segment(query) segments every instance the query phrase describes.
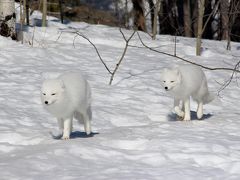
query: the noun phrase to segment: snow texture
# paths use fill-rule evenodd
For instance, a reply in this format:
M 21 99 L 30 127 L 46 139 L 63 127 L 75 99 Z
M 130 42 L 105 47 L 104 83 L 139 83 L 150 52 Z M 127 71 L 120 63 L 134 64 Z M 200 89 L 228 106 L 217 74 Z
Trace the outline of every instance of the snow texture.
M 123 51 L 124 41 L 118 29 L 100 25 L 91 25 L 84 23 L 70 23 L 62 25 L 55 18 L 49 18 L 48 28 L 28 27 L 23 44 L 0 36 L 0 110 L 0 180 L 46 180 L 59 179 L 63 180 L 82 179 L 98 180 L 102 179 L 117 180 L 123 179 L 132 180 L 173 180 L 177 179 L 192 180 L 201 180 L 240 179 L 240 100 L 240 90 L 235 77 L 229 86 L 222 91 L 212 103 L 204 106 L 204 115 L 203 120 L 196 120 L 196 103 L 191 103 L 193 121 L 188 122 L 178 121 L 172 112 L 173 100 L 171 96 L 164 91 L 160 84 L 160 73 L 162 69 L 183 62 L 172 57 L 152 52 L 144 48 L 129 47 L 126 55 L 114 79 L 112 87 L 108 85 L 110 76 L 99 59 L 94 49 L 89 42 L 71 32 L 78 31 L 85 35 L 95 44 L 103 58 L 112 71 Z M 40 99 L 40 88 L 44 79 L 56 76 L 66 71 L 77 71 L 82 71 L 92 87 L 92 104 L 93 116 L 92 125 L 94 134 L 90 137 L 85 136 L 82 125 L 74 121 L 74 131 L 71 139 L 66 141 L 54 139 L 54 135 L 58 133 L 57 121 L 42 106 Z M 232 51 L 226 51 L 226 42 L 221 42 L 204 40 L 202 57 L 195 57 L 195 39 L 177 37 L 177 54 L 198 63 L 212 67 L 233 67 L 240 58 L 239 43 L 232 43 Z M 174 37 L 168 36 L 157 36 L 157 40 L 153 41 L 145 33 L 140 33 L 145 43 L 164 52 L 173 53 L 174 47 Z M 204 70 L 207 77 L 210 91 L 217 94 L 221 84 L 231 77 L 231 72 Z M 138 36 L 134 36 L 130 44 L 136 46 L 141 46 Z M 34 12 L 31 23 L 36 23 L 40 15 Z M 125 36 L 130 36 L 131 31 L 124 30 Z M 27 43 L 32 43 L 33 33 L 34 35 L 33 47 Z

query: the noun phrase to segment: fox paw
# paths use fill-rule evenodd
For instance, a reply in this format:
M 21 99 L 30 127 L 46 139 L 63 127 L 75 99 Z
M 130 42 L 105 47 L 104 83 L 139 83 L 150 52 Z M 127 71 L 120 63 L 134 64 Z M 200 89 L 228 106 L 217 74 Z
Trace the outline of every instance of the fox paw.
M 174 109 L 175 113 L 180 117 L 183 118 L 184 117 L 184 113 L 180 108 L 179 106 L 175 106 Z
M 68 136 L 62 136 L 62 140 L 67 140 L 71 138 Z
M 87 130 L 86 135 L 91 135 L 91 132 L 88 132 Z
M 192 119 L 189 117 L 184 117 L 183 121 L 190 121 Z
M 197 117 L 198 119 L 202 119 L 203 115 L 203 113 L 201 112 L 197 112 Z
M 184 119 L 184 117 L 178 116 L 177 116 L 176 120 L 181 121 L 185 120 Z

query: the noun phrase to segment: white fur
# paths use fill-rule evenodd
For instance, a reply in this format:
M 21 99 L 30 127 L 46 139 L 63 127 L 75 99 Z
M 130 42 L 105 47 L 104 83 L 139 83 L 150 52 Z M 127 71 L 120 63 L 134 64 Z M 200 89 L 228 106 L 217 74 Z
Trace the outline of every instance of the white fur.
M 203 104 L 204 104 L 208 103 L 214 99 L 213 95 L 209 93 L 207 83 L 206 77 L 203 71 L 198 66 L 190 65 L 181 65 L 181 66 L 171 69 L 164 69 L 161 75 L 161 78 L 162 84 L 166 91 L 170 92 L 174 98 L 174 109 L 178 116 L 183 117 L 184 121 L 191 120 L 190 111 L 190 97 L 191 95 L 192 99 L 198 103 L 197 114 L 198 119 L 201 119 L 203 115 Z
M 91 93 L 90 88 L 87 82 L 80 73 L 70 72 L 71 73 L 66 73 L 60 76 L 56 79 L 46 80 L 43 83 L 41 91 L 42 93 L 41 98 L 44 106 L 51 114 L 57 118 L 59 127 L 63 135 L 62 139 L 69 139 L 72 128 L 72 121 L 74 116 L 79 122 L 83 121 L 86 134 L 91 134 L 91 127 L 90 123 L 91 117 Z

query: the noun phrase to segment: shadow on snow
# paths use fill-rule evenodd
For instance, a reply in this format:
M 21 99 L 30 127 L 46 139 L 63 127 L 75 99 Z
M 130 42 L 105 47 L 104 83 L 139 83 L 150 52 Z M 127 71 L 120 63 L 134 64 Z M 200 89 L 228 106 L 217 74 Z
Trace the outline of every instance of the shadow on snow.
M 84 132 L 77 131 L 73 132 L 70 134 L 70 139 L 83 138 L 88 138 L 93 137 L 98 134 L 100 133 L 98 133 L 92 132 L 92 133 L 88 135 Z M 58 140 L 62 138 L 62 134 L 56 135 L 55 135 L 52 133 L 50 133 L 53 139 L 54 139 Z
M 192 111 L 190 112 L 191 114 L 191 120 L 204 120 L 208 119 L 214 115 L 212 114 L 203 114 L 203 117 L 200 119 L 197 118 L 197 114 L 196 111 Z M 167 119 L 168 117 L 168 121 L 181 121 L 181 118 L 175 114 L 174 113 L 170 113 L 169 115 L 168 113 Z

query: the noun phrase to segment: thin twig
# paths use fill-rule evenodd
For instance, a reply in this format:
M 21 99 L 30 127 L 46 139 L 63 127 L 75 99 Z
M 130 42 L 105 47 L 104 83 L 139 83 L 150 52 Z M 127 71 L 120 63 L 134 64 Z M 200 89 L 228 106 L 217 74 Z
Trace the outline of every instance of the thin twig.
M 175 54 L 177 54 L 176 50 L 177 52 L 177 36 L 175 34 L 174 41 L 174 56 L 178 56 Z
M 56 42 L 59 40 L 63 32 L 61 30 L 58 37 L 56 40 Z
M 202 35 L 203 33 L 204 32 L 211 17 L 213 17 L 216 13 L 220 3 L 220 1 L 218 1 L 216 5 L 214 7 L 212 11 L 209 15 L 206 21 L 205 22 L 205 23 L 202 29 Z
M 240 70 L 236 69 L 228 68 L 218 67 L 212 68 L 196 63 L 181 57 L 180 57 L 176 55 L 175 57 L 175 55 L 160 51 L 152 48 L 146 45 L 143 41 L 139 33 L 137 32 L 139 39 L 143 46 L 152 51 L 162 54 L 176 58 L 188 63 L 195 65 L 208 70 L 218 70 L 233 71 L 236 73 L 240 73 Z M 236 65 L 240 63 L 240 61 L 236 64 Z
M 97 48 L 93 42 L 91 42 L 89 38 L 88 38 L 84 35 L 79 32 L 75 32 L 76 35 L 81 37 L 88 41 L 94 48 L 100 60 L 106 69 L 109 73 L 110 74 L 112 75 L 113 74 L 107 66 L 103 59 L 102 58 Z
M 137 31 L 133 31 L 133 32 L 128 39 L 125 37 L 124 33 L 123 33 L 121 28 L 119 28 L 120 31 L 124 39 L 126 44 L 125 43 L 125 47 L 121 57 L 116 65 L 116 66 L 112 74 L 111 73 L 111 77 L 110 80 L 109 85 L 111 85 L 116 72 L 117 72 L 118 69 L 120 65 L 123 60 L 128 48 L 129 44 L 130 41 L 136 32 Z
M 75 48 L 75 39 L 79 36 L 83 38 L 89 42 L 94 48 L 100 60 L 103 64 L 104 66 L 111 76 L 110 78 L 109 85 L 111 85 L 115 75 L 120 65 L 123 60 L 129 46 L 129 43 L 132 38 L 136 32 L 137 31 L 133 31 L 133 33 L 129 36 L 131 37 L 127 38 L 126 37 L 121 28 L 119 28 L 121 35 L 122 33 L 123 40 L 124 38 L 126 45 L 125 43 L 125 47 L 121 57 L 116 65 L 116 66 L 112 72 L 109 68 L 108 68 L 106 64 L 102 58 L 97 48 L 93 42 L 88 38 L 84 35 L 78 31 L 76 32 L 69 32 L 72 33 L 76 34 L 73 41 L 73 45 Z M 60 35 L 61 37 L 61 34 Z
M 33 48 L 34 42 L 35 28 L 36 30 L 35 26 L 34 26 L 32 38 L 32 44 L 31 44 Z
M 239 68 L 240 62 L 240 60 L 235 66 L 231 75 L 228 81 L 226 81 L 218 91 L 218 96 L 220 96 L 220 92 L 222 91 L 232 82 L 234 75 L 237 71 L 235 71 Z

